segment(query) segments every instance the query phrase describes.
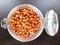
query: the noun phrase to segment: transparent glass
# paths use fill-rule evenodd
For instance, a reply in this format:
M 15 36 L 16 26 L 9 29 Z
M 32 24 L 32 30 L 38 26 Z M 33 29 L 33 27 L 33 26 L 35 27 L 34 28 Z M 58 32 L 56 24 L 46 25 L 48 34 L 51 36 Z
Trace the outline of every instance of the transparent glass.
M 5 17 L 2 21 L 1 19 L 1 27 L 5 29 L 6 29 L 7 27 L 8 31 L 12 37 L 19 41 L 24 42 L 32 41 L 33 40 L 40 36 L 43 31 L 45 23 L 43 15 L 39 9 L 32 5 L 28 4 L 25 4 L 17 6 L 11 10 L 6 19 Z M 11 18 L 11 17 L 14 12 L 15 11 L 19 8 L 24 8 L 25 7 L 29 7 L 33 9 L 35 11 L 36 11 L 39 16 L 41 20 L 40 30 L 33 36 L 30 38 L 28 38 L 24 39 L 19 37 L 14 34 L 10 28 L 10 26 L 9 22 Z M 5 22 L 5 24 L 2 24 L 2 22 Z M 5 25 L 5 26 L 4 27 L 4 25 Z

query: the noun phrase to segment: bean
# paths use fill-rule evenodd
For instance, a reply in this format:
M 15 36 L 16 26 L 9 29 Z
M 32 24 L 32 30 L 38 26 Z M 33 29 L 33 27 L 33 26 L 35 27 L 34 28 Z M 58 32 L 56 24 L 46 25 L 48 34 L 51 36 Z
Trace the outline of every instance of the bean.
M 22 38 L 29 38 L 30 36 L 30 38 L 38 32 L 40 27 L 40 21 L 41 21 L 39 16 L 38 15 L 33 9 L 27 7 L 25 8 L 20 8 L 20 9 L 15 11 L 12 15 L 11 19 L 10 20 L 10 24 L 11 28 L 16 35 Z

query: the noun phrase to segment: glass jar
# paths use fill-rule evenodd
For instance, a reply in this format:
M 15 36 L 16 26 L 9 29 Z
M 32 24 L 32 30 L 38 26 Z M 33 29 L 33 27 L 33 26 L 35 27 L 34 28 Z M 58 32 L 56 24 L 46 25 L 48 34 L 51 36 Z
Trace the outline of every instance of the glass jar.
M 44 27 L 45 29 L 47 34 L 51 36 L 55 36 L 53 35 L 57 34 L 59 25 L 57 13 L 55 12 L 53 11 L 55 10 L 51 10 L 46 13 L 45 18 L 44 18 L 42 13 L 39 9 L 32 5 L 28 4 L 21 4 L 23 5 L 19 5 L 12 9 L 8 15 L 6 19 L 5 17 L 2 21 L 1 19 L 1 27 L 5 29 L 8 29 L 8 31 L 13 38 L 19 41 L 24 42 L 32 41 L 33 40 L 40 36 L 43 31 Z M 41 22 L 39 23 L 41 23 L 39 32 L 34 36 L 30 38 L 24 39 L 21 38 L 16 36 L 12 31 L 11 31 L 9 22 L 11 17 L 14 12 L 15 11 L 19 8 L 23 8 L 24 7 L 29 7 L 36 11 L 39 16 L 40 16 Z M 4 21 L 5 24 L 3 24 Z

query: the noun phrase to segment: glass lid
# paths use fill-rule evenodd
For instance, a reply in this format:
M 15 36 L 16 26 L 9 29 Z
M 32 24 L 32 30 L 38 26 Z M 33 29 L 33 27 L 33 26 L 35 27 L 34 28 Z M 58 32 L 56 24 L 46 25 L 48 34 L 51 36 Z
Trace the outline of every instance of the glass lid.
M 46 13 L 45 18 L 45 25 L 46 33 L 51 36 L 55 36 L 53 35 L 57 34 L 59 25 L 58 18 L 58 16 L 56 12 L 53 11 L 55 10 L 50 10 L 50 11 Z

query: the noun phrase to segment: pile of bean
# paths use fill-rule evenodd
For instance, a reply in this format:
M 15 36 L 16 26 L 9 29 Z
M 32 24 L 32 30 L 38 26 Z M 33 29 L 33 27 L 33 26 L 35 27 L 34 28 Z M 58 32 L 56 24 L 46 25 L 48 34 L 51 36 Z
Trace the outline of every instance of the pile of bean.
M 27 8 L 22 8 L 17 10 L 13 13 L 10 21 L 10 25 L 13 32 L 18 36 L 22 38 L 28 38 L 34 35 L 39 31 L 40 25 L 40 19 L 38 15 L 33 9 L 29 8 L 25 7 Z

